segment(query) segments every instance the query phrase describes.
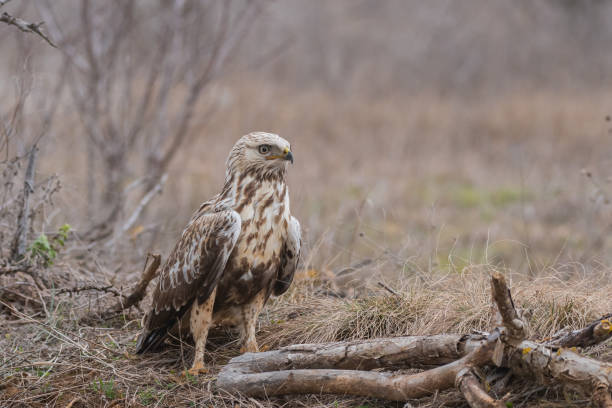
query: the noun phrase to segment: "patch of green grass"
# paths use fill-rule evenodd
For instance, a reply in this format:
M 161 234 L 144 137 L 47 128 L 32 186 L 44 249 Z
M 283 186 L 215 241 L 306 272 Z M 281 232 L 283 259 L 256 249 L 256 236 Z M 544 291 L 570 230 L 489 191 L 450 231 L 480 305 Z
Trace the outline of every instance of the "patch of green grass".
M 466 185 L 462 185 L 457 187 L 450 192 L 450 197 L 453 203 L 463 208 L 474 208 L 482 204 L 486 201 L 486 195 L 483 191 L 478 189 L 472 185 L 468 184 Z
M 97 392 L 104 395 L 108 400 L 113 400 L 119 396 L 119 393 L 114 384 L 114 379 L 107 381 L 101 379 L 97 379 L 99 380 L 92 382 L 92 389 Z
M 151 404 L 157 401 L 157 398 L 155 392 L 152 388 L 148 388 L 144 390 L 137 393 L 141 403 L 146 406 Z
M 490 191 L 485 190 L 471 184 L 463 184 L 450 189 L 448 197 L 453 204 L 465 209 L 491 206 L 497 208 L 502 208 L 515 203 L 531 199 L 533 195 L 529 192 L 521 189 L 510 187 L 503 187 Z
M 42 368 L 37 368 L 35 373 L 37 377 L 43 378 L 49 375 L 49 374 L 51 370 L 41 369 Z
M 184 371 L 186 379 L 192 384 L 194 384 L 194 385 L 198 383 L 198 379 L 197 376 L 195 376 L 189 373 L 188 370 L 185 369 Z
M 497 207 L 503 207 L 523 200 L 527 200 L 531 198 L 531 194 L 527 191 L 505 187 L 491 192 L 490 196 L 490 200 L 493 205 Z

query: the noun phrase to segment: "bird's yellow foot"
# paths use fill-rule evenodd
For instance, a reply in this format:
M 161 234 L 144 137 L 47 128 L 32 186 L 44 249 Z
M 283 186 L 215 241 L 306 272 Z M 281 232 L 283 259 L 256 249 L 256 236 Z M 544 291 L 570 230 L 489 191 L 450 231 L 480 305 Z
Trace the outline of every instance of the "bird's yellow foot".
M 254 353 L 267 351 L 271 348 L 268 346 L 263 346 L 260 348 L 256 345 L 246 345 L 241 347 L 240 352 L 241 353 L 245 353 L 247 352 Z
M 243 345 L 240 350 L 240 352 L 241 354 L 246 353 L 248 352 L 253 353 L 259 352 L 259 349 L 257 345 L 249 344 L 247 345 Z
M 208 373 L 208 370 L 204 365 L 202 361 L 196 361 L 189 370 L 185 371 L 184 373 L 185 377 L 188 372 L 189 375 L 196 376 Z

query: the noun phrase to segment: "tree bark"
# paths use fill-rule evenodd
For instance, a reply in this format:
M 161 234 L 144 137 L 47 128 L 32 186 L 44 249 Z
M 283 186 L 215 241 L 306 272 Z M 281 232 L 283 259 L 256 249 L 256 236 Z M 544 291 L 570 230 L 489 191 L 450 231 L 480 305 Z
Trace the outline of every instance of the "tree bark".
M 34 180 L 38 148 L 35 143 L 28 154 L 28 163 L 26 171 L 22 196 L 21 210 L 18 217 L 17 228 L 13 241 L 11 253 L 11 259 L 15 262 L 20 260 L 25 254 L 27 242 L 27 234 L 29 229 L 30 213 L 30 207 L 29 198 L 31 193 L 33 193 Z
M 467 367 L 479 366 L 486 363 L 491 359 L 499 334 L 498 332 L 491 335 L 467 355 L 448 364 L 412 375 L 399 375 L 383 372 L 331 369 L 294 369 L 278 371 L 293 357 L 288 353 L 282 358 L 272 360 L 265 357 L 258 359 L 257 354 L 249 353 L 234 359 L 223 368 L 217 379 L 217 385 L 227 391 L 262 397 L 289 394 L 326 393 L 374 397 L 388 400 L 401 401 L 413 398 L 418 398 L 453 387 L 458 373 Z M 354 365 L 360 359 L 353 359 L 348 365 Z M 257 360 L 264 362 L 263 366 L 257 363 Z M 269 371 L 261 372 L 264 367 Z M 408 344 L 415 345 L 409 339 Z M 337 363 L 343 363 L 341 358 Z
M 608 314 L 595 321 L 585 328 L 568 332 L 563 332 L 554 337 L 552 340 L 547 343 L 549 346 L 564 347 L 588 347 L 603 342 L 612 336 L 612 322 L 609 320 L 612 319 L 612 314 Z
M 456 386 L 463 394 L 470 406 L 474 408 L 504 408 L 507 406 L 502 402 L 494 399 L 486 393 L 486 392 L 482 387 L 478 378 L 474 373 L 472 369 L 467 368 L 458 373 Z

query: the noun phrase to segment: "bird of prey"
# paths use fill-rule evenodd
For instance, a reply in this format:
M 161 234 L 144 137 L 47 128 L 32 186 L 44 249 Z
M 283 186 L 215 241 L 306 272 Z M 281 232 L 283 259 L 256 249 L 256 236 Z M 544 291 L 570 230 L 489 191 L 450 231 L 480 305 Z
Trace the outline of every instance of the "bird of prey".
M 153 297 L 151 309 L 143 319 L 143 330 L 137 343 L 137 354 L 157 349 L 163 342 L 170 329 L 188 327 L 195 341 L 195 357 L 189 373 L 196 374 L 206 371 L 203 361 L 207 335 L 210 327 L 217 324 L 238 326 L 241 332 L 242 346 L 241 352 L 258 352 L 258 347 L 255 336 L 257 318 L 270 295 L 281 295 L 288 289 L 293 279 L 300 253 L 301 237 L 300 223 L 291 215 L 286 176 L 288 162 L 294 163 L 289 142 L 275 134 L 260 132 L 253 132 L 239 139 L 232 148 L 227 160 L 224 186 L 219 194 L 202 204 L 192 217 L 162 268 Z

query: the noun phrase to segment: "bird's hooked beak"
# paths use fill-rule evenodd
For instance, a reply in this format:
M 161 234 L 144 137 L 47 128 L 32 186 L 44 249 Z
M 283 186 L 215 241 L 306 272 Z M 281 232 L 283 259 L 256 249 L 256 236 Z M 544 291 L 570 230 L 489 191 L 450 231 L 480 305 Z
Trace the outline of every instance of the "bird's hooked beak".
M 291 162 L 292 165 L 294 159 L 292 153 L 288 148 L 285 148 L 284 153 L 283 159 Z
M 266 157 L 266 161 L 267 160 L 281 159 L 290 161 L 293 164 L 294 159 L 291 151 L 286 147 L 280 155 L 274 155 Z

